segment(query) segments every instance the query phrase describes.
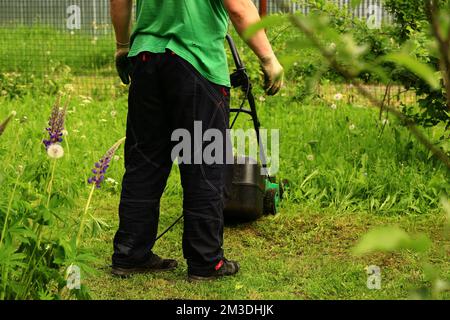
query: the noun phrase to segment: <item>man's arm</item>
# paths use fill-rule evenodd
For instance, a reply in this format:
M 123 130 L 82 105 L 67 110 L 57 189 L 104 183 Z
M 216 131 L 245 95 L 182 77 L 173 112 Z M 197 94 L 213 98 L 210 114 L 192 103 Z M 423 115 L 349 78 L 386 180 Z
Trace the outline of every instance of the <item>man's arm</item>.
M 121 79 L 124 84 L 129 84 L 130 82 L 129 76 L 131 65 L 127 57 L 129 52 L 130 40 L 131 26 L 132 6 L 133 0 L 110 0 L 110 13 L 116 36 L 116 51 L 115 58 L 117 70 Z
M 132 0 L 110 0 L 110 12 L 113 26 L 115 31 L 117 46 L 118 48 L 126 46 L 128 49 L 129 45 L 131 28 L 132 2 Z
M 246 40 L 248 45 L 261 61 L 261 65 L 265 76 L 265 88 L 268 94 L 273 95 L 279 91 L 283 83 L 283 77 L 284 71 L 273 51 L 270 43 L 264 30 L 259 30 L 250 38 Z M 237 32 L 241 36 L 248 27 L 260 21 L 260 17 L 257 8 L 251 0 L 224 0 L 224 5 Z

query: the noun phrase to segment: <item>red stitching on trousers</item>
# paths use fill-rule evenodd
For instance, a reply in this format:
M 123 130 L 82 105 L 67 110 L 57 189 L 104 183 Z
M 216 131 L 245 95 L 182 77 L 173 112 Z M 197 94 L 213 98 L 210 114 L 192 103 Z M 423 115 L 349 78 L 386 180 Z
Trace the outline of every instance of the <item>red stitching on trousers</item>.
M 217 271 L 223 266 L 224 262 L 222 259 L 215 267 L 216 272 Z

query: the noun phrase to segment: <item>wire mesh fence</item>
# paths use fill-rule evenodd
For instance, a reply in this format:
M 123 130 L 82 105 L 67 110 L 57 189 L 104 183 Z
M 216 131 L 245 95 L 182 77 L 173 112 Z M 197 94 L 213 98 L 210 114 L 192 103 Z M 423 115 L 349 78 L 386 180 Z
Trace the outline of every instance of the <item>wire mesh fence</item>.
M 116 84 L 112 62 L 114 50 L 114 44 L 109 12 L 109 0 L 0 0 L 0 58 L 0 73 L 9 73 L 4 79 L 17 79 L 18 75 L 26 81 L 30 81 L 37 78 L 52 79 L 52 81 L 44 84 L 51 85 L 60 80 L 64 80 L 78 85 L 82 85 L 87 89 L 99 88 Z
M 364 0 L 360 2 L 362 3 L 354 8 L 350 5 L 351 0 L 330 0 L 333 2 L 341 9 L 349 12 L 355 17 L 366 19 L 373 17 L 381 23 L 393 23 L 393 18 L 391 14 L 385 10 L 383 0 Z M 299 0 L 295 1 L 287 0 L 267 0 L 267 14 L 291 12 L 301 12 L 307 15 L 310 11 L 310 7 L 308 4 L 308 0 Z M 260 1 L 254 0 L 254 2 L 259 9 Z
M 20 76 L 25 82 L 36 78 L 51 79 L 43 85 L 54 85 L 55 81 L 63 80 L 72 83 L 78 91 L 89 92 L 118 87 L 121 83 L 116 76 L 113 62 L 114 46 L 114 39 L 109 11 L 109 0 L 0 0 L 0 76 L 0 81 L 12 81 Z M 382 10 L 381 0 L 365 0 L 354 12 L 355 16 L 366 18 L 371 14 L 378 14 L 380 19 L 388 20 L 389 15 Z M 287 11 L 308 13 L 308 6 L 298 1 L 294 1 L 287 7 Z M 268 0 L 268 13 L 286 12 L 286 6 L 280 6 L 280 1 Z M 334 0 L 344 10 L 350 10 L 348 6 L 349 0 Z M 253 0 L 258 6 L 260 0 Z

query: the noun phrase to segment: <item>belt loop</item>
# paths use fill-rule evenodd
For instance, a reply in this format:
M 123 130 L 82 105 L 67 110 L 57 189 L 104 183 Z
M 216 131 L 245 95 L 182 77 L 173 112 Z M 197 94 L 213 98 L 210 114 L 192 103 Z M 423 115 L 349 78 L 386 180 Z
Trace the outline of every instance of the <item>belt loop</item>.
M 150 60 L 150 56 L 149 52 L 143 52 L 140 54 L 140 58 L 142 62 L 146 62 Z

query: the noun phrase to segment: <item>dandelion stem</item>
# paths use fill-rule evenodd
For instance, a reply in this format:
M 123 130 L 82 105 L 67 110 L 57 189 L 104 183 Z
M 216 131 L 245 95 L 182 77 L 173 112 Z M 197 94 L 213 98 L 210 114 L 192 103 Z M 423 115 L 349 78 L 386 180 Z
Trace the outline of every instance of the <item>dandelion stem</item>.
M 46 207 L 48 208 L 49 206 L 52 192 L 53 182 L 56 165 L 56 159 L 53 159 L 51 174 L 50 180 L 47 187 L 48 197 Z
M 76 243 L 77 248 L 81 239 L 82 234 L 84 227 L 86 216 L 92 199 L 96 186 L 97 185 L 93 184 L 84 210 L 83 214 L 81 217 L 81 219 L 79 229 L 77 234 Z
M 69 145 L 68 138 L 66 135 L 65 139 L 65 143 L 67 151 L 67 155 L 69 159 L 70 157 L 70 150 Z
M 16 179 L 11 196 L 9 201 L 5 219 L 2 231 L 0 238 L 0 247 L 2 246 L 3 240 L 5 235 L 10 213 L 12 208 L 13 198 L 14 200 L 16 190 L 18 185 L 21 174 L 19 173 Z M 3 289 L 0 297 L 0 301 L 2 301 L 5 299 L 7 282 L 8 274 L 8 270 L 5 265 L 2 268 L 2 275 Z
M 10 198 L 9 201 L 7 209 L 3 227 L 2 232 L 0 238 L 0 246 L 1 246 L 5 235 L 9 217 L 12 207 L 13 199 L 14 201 L 15 194 L 19 181 L 21 175 L 19 173 L 16 179 L 14 187 Z

